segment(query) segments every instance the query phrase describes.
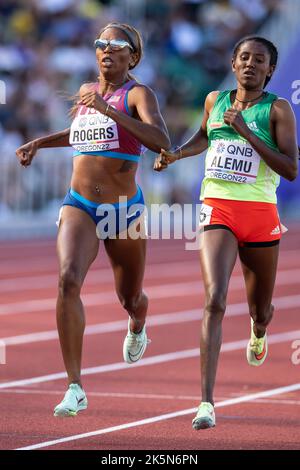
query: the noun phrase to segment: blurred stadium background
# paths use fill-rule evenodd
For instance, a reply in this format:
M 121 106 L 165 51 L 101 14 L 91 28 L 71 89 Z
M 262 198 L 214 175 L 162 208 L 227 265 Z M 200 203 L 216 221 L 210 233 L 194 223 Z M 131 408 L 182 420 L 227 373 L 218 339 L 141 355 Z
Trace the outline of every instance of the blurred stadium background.
M 49 149 L 40 151 L 33 165 L 27 171 L 21 168 L 15 156 L 15 149 L 24 142 L 69 126 L 68 111 L 70 104 L 66 98 L 77 91 L 82 82 L 95 80 L 97 76 L 93 40 L 102 26 L 113 20 L 131 23 L 142 31 L 145 47 L 145 57 L 135 72 L 136 77 L 153 88 L 156 93 L 174 145 L 179 144 L 194 132 L 201 121 L 203 105 L 206 94 L 213 89 L 226 89 L 234 86 L 230 66 L 233 44 L 246 34 L 259 33 L 274 41 L 279 49 L 280 59 L 278 68 L 269 88 L 290 100 L 300 123 L 300 21 L 300 0 L 83 0 L 0 0 L 0 71 L 1 89 L 0 122 L 1 155 L 0 166 L 0 239 L 39 236 L 52 236 L 56 231 L 55 222 L 60 204 L 69 184 L 72 162 L 72 149 Z M 149 151 L 143 157 L 138 176 L 148 203 L 155 202 L 180 203 L 197 202 L 203 170 L 203 158 L 194 157 L 179 163 L 160 175 L 152 171 L 154 155 Z M 279 193 L 279 202 L 283 221 L 300 219 L 300 192 L 298 179 L 292 183 L 282 181 Z

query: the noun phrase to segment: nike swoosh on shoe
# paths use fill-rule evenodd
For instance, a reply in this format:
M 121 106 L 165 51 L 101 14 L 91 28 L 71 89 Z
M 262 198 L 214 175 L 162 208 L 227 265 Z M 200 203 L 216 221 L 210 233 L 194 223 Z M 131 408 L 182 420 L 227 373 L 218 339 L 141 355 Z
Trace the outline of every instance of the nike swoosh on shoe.
M 131 354 L 128 350 L 128 355 L 132 361 L 133 362 L 137 362 L 138 358 L 137 360 L 133 360 L 133 358 L 136 358 L 134 357 L 139 356 L 143 348 L 143 346 L 141 346 L 140 350 L 135 354 Z
M 264 342 L 264 344 L 263 351 L 259 354 L 254 353 L 255 357 L 257 360 L 261 360 L 264 356 L 266 352 L 266 347 Z

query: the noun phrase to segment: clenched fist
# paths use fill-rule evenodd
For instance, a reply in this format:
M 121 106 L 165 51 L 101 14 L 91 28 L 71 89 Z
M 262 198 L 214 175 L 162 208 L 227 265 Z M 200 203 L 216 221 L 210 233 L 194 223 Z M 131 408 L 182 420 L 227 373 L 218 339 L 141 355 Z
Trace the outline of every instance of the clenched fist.
M 24 167 L 26 167 L 30 165 L 38 149 L 38 145 L 36 141 L 31 141 L 27 143 L 18 148 L 16 151 L 17 158 L 19 159 L 20 164 Z
M 161 171 L 167 168 L 169 164 L 171 164 L 178 160 L 179 158 L 177 151 L 175 152 L 167 151 L 163 149 L 162 148 L 160 154 L 156 157 L 153 168 L 156 171 Z
M 93 91 L 89 91 L 82 93 L 80 103 L 85 105 L 86 107 L 93 108 L 104 114 L 108 104 L 107 103 L 95 90 L 91 90 Z

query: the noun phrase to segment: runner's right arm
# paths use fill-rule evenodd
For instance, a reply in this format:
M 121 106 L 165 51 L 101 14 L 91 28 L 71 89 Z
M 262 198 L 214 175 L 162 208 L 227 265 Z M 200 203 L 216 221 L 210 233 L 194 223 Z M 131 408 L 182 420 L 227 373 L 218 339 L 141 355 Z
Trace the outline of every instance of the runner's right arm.
M 16 150 L 16 154 L 18 158 L 21 165 L 25 167 L 30 165 L 38 149 L 42 148 L 65 147 L 70 147 L 69 140 L 70 128 L 66 129 L 43 137 L 38 138 L 23 145 Z

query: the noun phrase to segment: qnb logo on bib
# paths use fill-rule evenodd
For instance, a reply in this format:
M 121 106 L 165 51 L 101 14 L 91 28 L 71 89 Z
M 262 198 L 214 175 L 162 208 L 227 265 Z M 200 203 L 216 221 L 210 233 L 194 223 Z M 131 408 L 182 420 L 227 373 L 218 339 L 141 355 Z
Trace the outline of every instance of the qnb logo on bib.
M 255 183 L 257 177 L 260 161 L 260 157 L 250 144 L 238 141 L 220 140 L 211 141 L 212 142 L 206 156 L 206 171 L 205 176 L 209 178 L 219 179 L 237 183 Z
M 75 150 L 82 152 L 104 151 L 119 148 L 119 140 L 117 124 L 109 117 L 102 114 L 97 111 L 92 113 L 88 113 L 84 115 L 80 112 L 75 118 L 72 123 L 70 131 L 70 145 L 72 145 Z

